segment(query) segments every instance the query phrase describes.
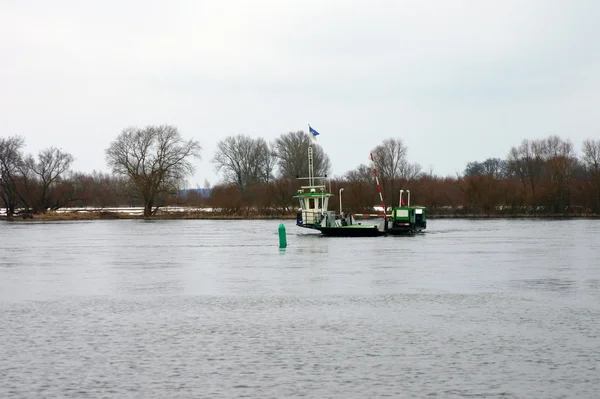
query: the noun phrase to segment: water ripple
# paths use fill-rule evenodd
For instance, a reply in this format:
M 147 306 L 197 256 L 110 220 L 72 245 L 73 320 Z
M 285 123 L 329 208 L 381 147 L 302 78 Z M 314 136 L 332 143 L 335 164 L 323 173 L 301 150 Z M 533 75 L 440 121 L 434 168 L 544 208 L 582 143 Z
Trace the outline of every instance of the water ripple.
M 43 397 L 80 398 L 112 397 L 167 398 L 293 397 L 324 398 L 407 397 L 414 398 L 530 398 L 596 398 L 600 384 L 598 340 L 600 328 L 600 255 L 597 250 L 598 226 L 589 221 L 567 221 L 571 235 L 555 237 L 556 224 L 545 221 L 431 221 L 431 235 L 358 240 L 324 238 L 297 230 L 287 221 L 289 247 L 281 252 L 277 247 L 277 221 L 163 221 L 145 224 L 135 220 L 85 223 L 3 224 L 0 230 L 0 398 Z

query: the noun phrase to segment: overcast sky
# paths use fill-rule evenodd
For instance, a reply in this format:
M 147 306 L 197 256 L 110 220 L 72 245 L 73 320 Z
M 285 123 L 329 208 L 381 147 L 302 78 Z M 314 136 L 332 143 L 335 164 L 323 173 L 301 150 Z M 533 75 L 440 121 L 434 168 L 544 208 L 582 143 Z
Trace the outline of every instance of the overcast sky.
M 200 1 L 59 1 L 0 0 L 0 136 L 24 135 L 28 151 L 34 153 L 48 146 L 58 146 L 75 156 L 74 171 L 108 171 L 103 152 L 122 129 L 130 125 L 175 124 L 186 138 L 197 138 L 204 150 L 189 186 L 202 186 L 205 178 L 215 185 L 218 180 L 211 162 L 218 140 L 230 135 L 245 134 L 270 140 L 288 131 L 307 130 L 309 123 L 320 132 L 319 143 L 330 156 L 335 176 L 368 162 L 369 150 L 389 137 L 400 137 L 407 144 L 409 159 L 440 175 L 452 175 L 463 170 L 467 162 L 492 157 L 505 158 L 509 150 L 526 138 L 533 139 L 555 134 L 572 141 L 579 153 L 584 138 L 600 138 L 600 1 L 534 0 L 461 1 L 241 0 Z

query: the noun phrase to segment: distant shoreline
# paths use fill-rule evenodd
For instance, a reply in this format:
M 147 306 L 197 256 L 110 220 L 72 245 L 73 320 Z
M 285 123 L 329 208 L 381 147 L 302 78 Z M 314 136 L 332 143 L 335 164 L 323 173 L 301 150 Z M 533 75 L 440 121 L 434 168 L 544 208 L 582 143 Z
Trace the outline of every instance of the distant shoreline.
M 0 214 L 0 220 L 9 221 L 38 222 L 49 221 L 79 221 L 102 220 L 218 220 L 295 220 L 296 214 L 278 215 L 250 214 L 246 216 L 234 215 L 212 212 L 200 212 L 196 211 L 186 212 L 161 212 L 156 215 L 146 218 L 139 214 L 133 214 L 122 212 L 92 211 L 65 211 L 58 212 L 49 212 L 42 214 L 30 215 L 26 217 L 19 215 L 9 218 Z M 427 215 L 427 220 L 454 219 L 466 219 L 471 220 L 494 219 L 600 219 L 600 215 L 592 214 L 533 214 L 497 215 L 463 214 L 440 214 L 438 215 Z
M 427 215 L 427 220 L 434 219 L 600 219 L 600 215 L 590 214 L 585 215 L 583 214 L 533 214 L 535 215 L 527 214 L 503 215 L 486 215 L 469 214 L 465 215 Z
M 245 220 L 296 219 L 293 215 L 286 216 L 252 215 L 245 216 L 221 214 L 206 212 L 192 212 L 188 213 L 182 212 L 162 213 L 149 217 L 137 214 L 129 214 L 121 212 L 101 212 L 90 211 L 86 212 L 48 212 L 44 214 L 36 214 L 25 217 L 18 215 L 8 218 L 1 214 L 0 220 L 11 221 L 36 222 L 37 221 L 69 221 L 112 220 L 207 220 Z

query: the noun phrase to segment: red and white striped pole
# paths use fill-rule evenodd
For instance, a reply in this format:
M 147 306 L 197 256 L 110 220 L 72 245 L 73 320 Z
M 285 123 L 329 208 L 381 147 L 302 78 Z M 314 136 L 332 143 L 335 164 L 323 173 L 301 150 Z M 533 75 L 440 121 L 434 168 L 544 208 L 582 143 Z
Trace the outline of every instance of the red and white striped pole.
M 371 160 L 373 164 L 373 168 L 376 181 L 379 194 L 381 203 L 383 208 L 383 211 L 384 217 L 387 213 L 383 198 L 382 199 L 382 194 L 380 184 L 379 182 L 377 173 L 374 160 L 372 153 L 370 153 Z

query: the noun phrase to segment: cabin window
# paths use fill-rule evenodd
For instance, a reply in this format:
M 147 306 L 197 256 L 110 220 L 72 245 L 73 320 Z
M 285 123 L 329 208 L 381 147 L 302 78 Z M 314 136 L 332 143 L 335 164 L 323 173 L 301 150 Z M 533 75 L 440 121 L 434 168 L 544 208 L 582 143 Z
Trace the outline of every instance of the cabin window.
M 318 209 L 321 209 L 322 207 L 322 198 L 318 198 Z
M 305 206 L 304 199 L 302 198 L 299 199 L 301 209 L 305 209 Z
M 309 209 L 314 209 L 315 205 L 314 200 L 314 198 L 310 198 L 309 201 Z
M 409 210 L 407 209 L 397 209 L 396 212 L 396 218 L 408 218 L 409 216 Z

